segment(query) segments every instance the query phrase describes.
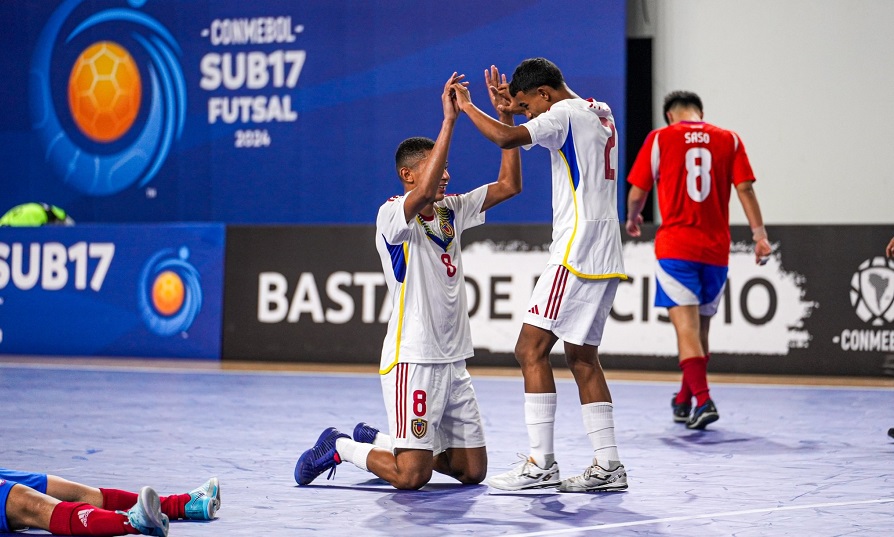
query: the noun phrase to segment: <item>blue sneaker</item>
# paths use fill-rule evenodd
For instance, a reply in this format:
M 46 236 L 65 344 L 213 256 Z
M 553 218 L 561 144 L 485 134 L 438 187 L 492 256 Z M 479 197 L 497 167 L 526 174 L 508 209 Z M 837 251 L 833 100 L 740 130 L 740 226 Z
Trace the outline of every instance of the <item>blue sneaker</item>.
M 683 403 L 676 403 L 676 392 L 672 398 L 673 421 L 677 423 L 686 423 L 689 419 L 692 408 L 690 400 Z
M 159 537 L 166 537 L 169 529 L 169 520 L 168 516 L 162 513 L 160 501 L 158 494 L 150 487 L 147 486 L 142 488 L 138 496 L 137 503 L 129 510 L 125 512 L 118 511 L 127 516 L 129 524 L 141 534 Z
M 193 520 L 212 520 L 220 506 L 220 492 L 219 481 L 217 477 L 213 477 L 201 486 L 189 492 L 190 499 L 185 506 L 185 518 Z
M 342 433 L 333 427 L 324 430 L 313 447 L 303 453 L 297 462 L 294 472 L 295 481 L 300 485 L 307 485 L 326 470 L 332 469 L 326 479 L 331 479 L 335 472 L 335 467 L 343 461 L 335 449 L 336 440 L 340 438 L 349 438 L 348 435 Z
M 353 440 L 361 443 L 374 444 L 376 436 L 379 432 L 379 430 L 370 426 L 364 422 L 360 422 L 355 427 L 353 431 Z
M 692 415 L 686 425 L 687 428 L 692 429 L 704 429 L 707 425 L 716 421 L 719 419 L 719 414 L 715 405 L 711 399 L 708 399 L 703 405 L 699 406 L 693 411 Z

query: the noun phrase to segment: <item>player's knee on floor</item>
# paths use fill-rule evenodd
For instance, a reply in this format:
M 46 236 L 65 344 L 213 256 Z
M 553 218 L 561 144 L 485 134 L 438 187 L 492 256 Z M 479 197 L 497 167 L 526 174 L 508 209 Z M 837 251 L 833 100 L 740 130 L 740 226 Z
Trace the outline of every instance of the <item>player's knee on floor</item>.
M 418 490 L 429 482 L 432 476 L 432 470 L 430 469 L 426 472 L 422 469 L 417 470 L 403 471 L 390 483 L 397 489 L 402 490 Z
M 481 483 L 485 479 L 487 470 L 487 455 L 484 447 L 480 448 L 449 448 L 435 457 L 434 471 L 450 476 L 465 485 L 473 485 Z
M 475 485 L 479 484 L 485 480 L 486 476 L 486 468 L 479 470 L 474 469 L 470 470 L 467 470 L 455 478 L 460 482 L 465 485 Z
M 420 488 L 430 481 L 434 470 L 434 461 L 431 451 L 412 449 L 406 450 L 398 449 L 395 455 L 395 473 L 386 477 L 395 488 L 403 490 L 415 490 Z

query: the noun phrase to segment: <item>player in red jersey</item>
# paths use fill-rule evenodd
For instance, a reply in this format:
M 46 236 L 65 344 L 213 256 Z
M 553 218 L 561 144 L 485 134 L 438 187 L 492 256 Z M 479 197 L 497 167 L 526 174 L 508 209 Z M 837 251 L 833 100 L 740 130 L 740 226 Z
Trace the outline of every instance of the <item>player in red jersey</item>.
M 672 401 L 674 421 L 684 423 L 691 429 L 702 429 L 720 417 L 710 396 L 707 379 L 708 339 L 711 317 L 715 314 L 727 280 L 730 241 L 729 220 L 729 200 L 734 187 L 752 230 L 757 264 L 765 264 L 771 251 L 753 184 L 755 178 L 742 141 L 736 133 L 704 122 L 702 102 L 694 92 L 675 91 L 665 97 L 663 110 L 668 126 L 652 131 L 647 137 L 628 176 L 630 187 L 626 228 L 629 236 L 640 236 L 641 213 L 649 191 L 657 183 L 658 204 L 662 221 L 656 233 L 655 248 L 657 261 L 655 306 L 667 308 L 677 336 L 680 367 L 683 373 L 682 386 Z M 691 397 L 696 397 L 696 407 L 692 410 Z

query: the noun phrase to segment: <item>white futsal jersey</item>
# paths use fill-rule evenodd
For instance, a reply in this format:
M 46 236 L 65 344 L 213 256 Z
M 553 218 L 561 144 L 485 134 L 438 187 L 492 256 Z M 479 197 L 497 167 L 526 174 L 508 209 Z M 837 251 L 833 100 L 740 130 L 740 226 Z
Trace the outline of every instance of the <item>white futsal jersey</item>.
M 563 265 L 573 274 L 586 279 L 625 278 L 617 206 L 617 136 L 611 111 L 605 103 L 574 98 L 559 101 L 547 111 L 523 124 L 530 133 L 533 142 L 524 149 L 537 145 L 550 149 L 552 171 L 553 215 L 553 231 L 549 264 Z
M 376 246 L 379 253 L 393 310 L 389 321 L 381 358 L 380 371 L 384 375 L 400 362 L 423 363 L 449 363 L 468 358 L 473 355 L 466 294 L 461 258 L 460 236 L 464 230 L 484 223 L 485 215 L 481 210 L 487 191 L 486 185 L 465 194 L 448 196 L 435 204 L 435 217 L 429 222 L 418 216 L 406 222 L 404 210 L 406 195 L 393 197 L 380 207 L 377 218 Z

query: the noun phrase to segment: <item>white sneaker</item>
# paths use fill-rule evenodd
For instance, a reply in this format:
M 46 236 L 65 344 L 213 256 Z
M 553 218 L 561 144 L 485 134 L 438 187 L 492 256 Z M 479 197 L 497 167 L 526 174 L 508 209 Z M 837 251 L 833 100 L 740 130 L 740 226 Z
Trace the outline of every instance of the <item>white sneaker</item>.
M 546 469 L 540 467 L 529 457 L 520 454 L 522 460 L 516 467 L 511 470 L 487 479 L 486 484 L 496 489 L 513 491 L 517 490 L 534 489 L 556 487 L 561 481 L 558 465 L 555 461 Z
M 587 492 L 610 491 L 619 491 L 627 489 L 627 474 L 624 466 L 620 464 L 613 470 L 609 471 L 600 466 L 594 461 L 593 465 L 587 468 L 583 474 L 564 480 L 559 484 L 558 489 L 561 492 Z

